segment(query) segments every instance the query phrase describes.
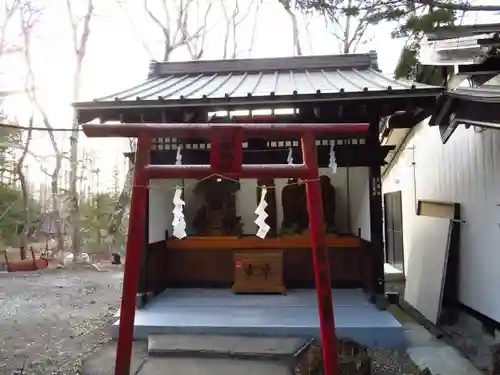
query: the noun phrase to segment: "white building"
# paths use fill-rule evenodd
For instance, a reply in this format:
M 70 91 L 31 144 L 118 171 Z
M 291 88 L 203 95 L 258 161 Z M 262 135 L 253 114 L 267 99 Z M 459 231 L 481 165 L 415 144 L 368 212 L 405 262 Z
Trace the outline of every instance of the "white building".
M 406 294 L 417 293 L 419 298 L 413 297 L 415 307 L 429 318 L 425 303 L 442 292 L 444 282 L 436 285 L 435 268 L 447 269 L 442 255 L 429 256 L 424 254 L 435 247 L 435 221 L 422 219 L 416 214 L 426 201 L 437 201 L 450 208 L 460 205 L 460 211 L 454 223 L 459 225 L 458 267 L 455 272 L 449 264 L 447 279 L 456 279 L 456 301 L 450 301 L 461 311 L 465 311 L 493 329 L 500 321 L 500 299 L 495 296 L 500 284 L 499 272 L 500 260 L 500 131 L 494 128 L 500 127 L 500 61 L 498 54 L 500 25 L 465 27 L 459 36 L 447 31 L 430 36 L 420 55 L 422 64 L 434 67 L 434 73 L 438 72 L 449 90 L 438 100 L 438 107 L 434 115 L 409 129 L 386 126 L 382 135 L 382 144 L 397 146 L 387 159 L 388 163 L 382 174 L 383 189 L 386 212 L 386 260 L 405 271 L 407 278 Z M 420 290 L 408 290 L 410 283 L 418 284 Z M 444 217 L 449 215 L 443 212 L 430 215 Z M 434 279 L 434 284 L 423 280 Z

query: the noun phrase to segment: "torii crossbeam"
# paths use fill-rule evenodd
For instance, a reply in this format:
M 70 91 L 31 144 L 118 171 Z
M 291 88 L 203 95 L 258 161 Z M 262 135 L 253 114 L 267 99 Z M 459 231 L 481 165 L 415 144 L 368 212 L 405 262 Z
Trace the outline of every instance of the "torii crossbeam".
M 306 180 L 307 206 L 308 210 L 315 283 L 318 302 L 324 375 L 339 375 L 339 370 L 331 290 L 330 271 L 323 225 L 323 214 L 315 136 L 319 134 L 358 134 L 367 132 L 370 124 L 297 124 L 254 124 L 200 124 L 186 123 L 180 124 L 135 123 L 131 124 L 83 124 L 83 132 L 90 137 L 134 137 L 138 139 L 135 161 L 135 168 L 133 181 L 130 214 L 122 297 L 120 313 L 118 342 L 115 369 L 115 375 L 130 375 L 130 368 L 134 325 L 136 296 L 138 288 L 141 253 L 143 247 L 145 211 L 149 178 L 173 178 L 198 179 L 213 175 L 232 178 L 260 178 L 264 177 L 285 178 L 301 178 Z M 264 138 L 274 136 L 285 136 L 301 138 L 303 164 L 295 165 L 242 165 L 243 156 L 242 143 L 246 137 Z M 211 143 L 210 156 L 210 165 L 150 165 L 151 137 L 200 138 L 209 138 Z

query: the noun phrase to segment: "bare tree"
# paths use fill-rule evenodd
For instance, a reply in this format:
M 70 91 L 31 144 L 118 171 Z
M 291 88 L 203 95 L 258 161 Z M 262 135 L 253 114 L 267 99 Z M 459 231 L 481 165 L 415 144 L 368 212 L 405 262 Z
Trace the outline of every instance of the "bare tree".
M 208 15 L 212 5 L 210 1 L 205 9 L 203 18 L 204 22 L 197 22 L 195 29 L 191 33 L 190 20 L 193 13 L 199 15 L 201 9 L 199 0 L 157 0 L 161 7 L 163 13 L 161 17 L 156 15 L 156 12 L 151 9 L 150 0 L 144 0 L 143 5 L 145 10 L 149 17 L 160 29 L 163 35 L 164 50 L 163 61 L 169 61 L 172 53 L 177 49 L 181 47 L 186 46 L 192 58 L 197 59 L 201 58 L 207 30 L 207 25 Z M 172 8 L 176 8 L 173 13 Z
M 325 8 L 322 12 L 325 19 L 326 25 L 331 34 L 335 37 L 339 44 L 339 49 L 343 54 L 354 53 L 359 45 L 367 42 L 371 39 L 367 33 L 370 26 L 373 25 L 372 17 L 377 8 L 384 0 L 344 0 L 344 10 L 340 12 L 332 8 Z
M 23 150 L 16 164 L 16 170 L 21 187 L 22 201 L 22 220 L 20 238 L 20 255 L 21 259 L 26 259 L 26 252 L 28 245 L 28 236 L 31 226 L 31 219 L 29 209 L 29 202 L 30 198 L 29 195 L 27 178 L 24 172 L 24 163 L 27 156 L 32 138 L 34 118 L 33 113 L 29 120 L 29 124 L 25 142 L 24 140 Z
M 3 9 L 0 10 L 1 14 L 0 39 L 0 56 L 11 53 L 21 52 L 21 48 L 17 45 L 8 40 L 7 36 L 7 32 L 16 13 L 21 10 L 22 6 L 21 0 L 3 0 Z
M 6 17 L 4 21 L 1 33 L 0 48 L 0 56 L 4 53 L 20 52 L 24 51 L 25 58 L 29 56 L 28 48 L 30 47 L 29 42 L 29 36 L 33 28 L 39 17 L 39 11 L 32 6 L 31 2 L 27 1 L 23 2 L 19 1 L 14 1 L 9 4 L 5 3 L 4 13 Z M 29 151 L 33 130 L 34 115 L 32 113 L 30 117 L 26 137 L 24 141 L 22 132 L 19 133 L 19 138 L 15 145 L 13 145 L 15 149 L 22 149 L 21 154 L 15 162 L 15 169 L 21 190 L 22 218 L 20 225 L 20 258 L 25 260 L 28 243 L 28 233 L 30 229 L 29 196 L 29 190 L 27 178 L 24 169 L 24 165 L 26 157 Z M 14 46 L 8 45 L 5 39 L 7 31 L 7 27 L 17 12 L 19 19 L 19 26 L 24 38 L 24 50 L 18 45 Z M 33 92 L 33 72 L 29 69 L 26 74 L 25 89 L 26 93 Z
M 59 189 L 58 178 L 62 164 L 62 154 L 55 138 L 54 129 L 46 112 L 39 101 L 36 92 L 36 86 L 31 53 L 32 49 L 33 16 L 40 16 L 40 10 L 33 7 L 25 1 L 23 11 L 24 17 L 30 16 L 30 22 L 26 22 L 26 18 L 21 23 L 21 27 L 23 42 L 24 57 L 27 70 L 26 93 L 30 101 L 33 108 L 41 115 L 43 123 L 47 131 L 54 152 L 55 160 L 55 164 L 54 169 L 50 173 L 42 169 L 51 179 L 51 198 L 52 212 L 54 216 L 54 223 L 56 234 L 56 249 L 58 253 L 64 251 L 63 224 L 61 218 L 61 206 L 59 196 Z M 29 152 L 27 147 L 24 152 Z
M 198 60 L 203 57 L 206 39 L 208 32 L 207 33 L 208 18 L 213 5 L 210 1 L 204 10 L 203 7 L 202 9 L 200 0 L 193 0 L 194 4 L 194 10 L 186 8 L 186 16 L 179 17 L 179 19 L 183 19 L 181 26 L 180 24 L 183 39 L 192 60 Z M 187 14 L 188 11 L 193 12 L 196 14 L 195 30 L 203 30 L 203 32 L 194 35 L 194 37 L 191 37 Z
M 73 52 L 75 57 L 75 68 L 73 76 L 73 101 L 77 101 L 81 90 L 83 65 L 91 32 L 90 26 L 94 13 L 94 7 L 93 0 L 86 0 L 86 9 L 80 26 L 79 18 L 73 8 L 72 0 L 66 0 L 66 6 L 69 20 L 71 27 Z M 73 261 L 77 261 L 78 256 L 80 252 L 81 241 L 80 232 L 79 202 L 77 185 L 78 175 L 78 148 L 79 126 L 76 117 L 73 122 L 72 130 L 70 141 L 70 189 L 71 205 L 70 218 L 72 235 Z
M 292 25 L 292 34 L 294 50 L 294 54 L 298 56 L 303 56 L 303 51 L 301 46 L 300 37 L 300 31 L 297 17 L 294 12 L 295 4 L 294 0 L 278 0 L 282 5 L 290 18 Z
M 236 58 L 240 52 L 238 47 L 238 28 L 248 17 L 253 10 L 257 16 L 262 0 L 253 0 L 247 1 L 247 5 L 245 9 L 242 10 L 240 3 L 241 0 L 234 0 L 231 10 L 228 5 L 231 2 L 227 0 L 220 0 L 222 10 L 225 20 L 225 36 L 223 46 L 223 52 L 222 57 L 223 59 L 232 58 Z M 254 23 L 254 27 L 252 30 L 251 39 L 255 36 L 256 21 Z M 253 45 L 253 41 L 252 39 L 249 45 Z
M 131 196 L 131 188 L 134 171 L 134 164 L 130 159 L 128 162 L 128 168 L 123 187 L 115 204 L 114 212 L 110 219 L 107 230 L 107 234 L 112 238 L 109 248 L 110 255 L 115 247 L 119 237 L 120 237 L 120 231 L 126 211 L 129 205 Z M 129 148 L 131 152 L 135 151 L 135 139 L 129 139 Z

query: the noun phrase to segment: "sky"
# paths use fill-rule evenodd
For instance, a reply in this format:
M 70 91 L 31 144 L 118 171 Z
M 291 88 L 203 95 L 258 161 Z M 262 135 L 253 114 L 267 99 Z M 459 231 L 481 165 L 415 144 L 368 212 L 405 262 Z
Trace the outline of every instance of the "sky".
M 95 0 L 97 13 L 92 22 L 92 31 L 84 67 L 84 82 L 80 98 L 85 101 L 110 94 L 137 84 L 144 80 L 148 73 L 149 62 L 153 59 L 161 60 L 163 54 L 160 30 L 150 20 L 143 10 L 141 0 L 128 1 L 126 5 L 119 6 L 116 0 Z M 63 128 L 71 127 L 72 115 L 71 105 L 72 77 L 74 59 L 72 54 L 68 18 L 63 1 L 47 0 L 44 12 L 45 20 L 59 20 L 55 22 L 45 22 L 38 27 L 33 44 L 33 59 L 35 63 L 36 83 L 40 90 L 40 97 L 54 127 Z M 277 0 L 263 0 L 259 13 L 254 46 L 251 57 L 276 57 L 291 56 L 294 52 L 290 19 Z M 125 140 L 105 139 L 86 139 L 82 133 L 79 147 L 95 157 L 95 164 L 100 170 L 100 188 L 110 188 L 113 183 L 111 176 L 114 167 L 119 164 L 121 179 L 126 172 L 122 153 L 128 149 Z M 372 40 L 358 48 L 357 52 L 377 51 L 380 69 L 392 75 L 405 41 L 390 38 L 392 25 L 380 24 L 371 30 Z M 338 43 L 325 29 L 323 19 L 314 19 L 310 24 L 308 35 L 302 31 L 302 44 L 306 54 L 338 54 Z M 221 8 L 211 9 L 209 20 L 210 31 L 205 50 L 205 58 L 214 59 L 220 58 L 222 52 L 220 41 L 224 36 Z M 14 58 L 0 61 L 0 70 L 7 73 L 0 78 L 4 87 L 22 87 L 25 71 L 21 60 Z M 51 161 L 52 150 L 45 134 L 36 133 L 32 148 L 37 155 L 48 156 L 43 163 L 48 167 Z M 16 115 L 20 123 L 25 122 L 29 113 L 26 101 L 15 95 L 7 103 L 8 110 Z M 238 38 L 242 50 L 246 49 L 252 30 L 254 18 L 251 13 L 239 27 Z M 47 180 L 39 170 L 38 163 L 30 159 L 30 176 L 37 184 Z M 178 50 L 173 56 L 173 60 L 189 60 L 187 50 Z M 69 146 L 69 141 L 59 140 L 66 150 Z M 472 17 L 469 22 L 478 22 L 477 17 Z M 85 1 L 77 1 L 82 7 Z M 480 22 L 489 22 L 484 17 Z M 61 138 L 69 134 L 58 134 Z M 494 3 L 485 0 L 480 3 Z M 199 0 L 203 4 L 206 0 Z

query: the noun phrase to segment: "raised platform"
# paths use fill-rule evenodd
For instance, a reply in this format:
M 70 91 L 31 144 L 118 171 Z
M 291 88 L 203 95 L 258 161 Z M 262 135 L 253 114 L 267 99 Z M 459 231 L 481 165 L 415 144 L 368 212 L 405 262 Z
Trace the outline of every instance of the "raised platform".
M 176 333 L 236 335 L 319 337 L 319 323 L 315 291 L 302 289 L 288 291 L 287 295 L 235 295 L 228 289 L 171 289 L 158 296 L 143 308 L 136 312 L 134 338 L 138 340 L 146 340 L 151 334 Z M 370 347 L 396 348 L 405 347 L 406 343 L 403 327 L 388 311 L 380 311 L 368 301 L 362 290 L 333 290 L 334 309 L 338 336 L 350 338 Z M 112 327 L 112 335 L 117 338 L 118 328 L 118 321 Z
M 303 249 L 310 248 L 311 244 L 309 236 L 305 235 L 286 235 L 278 237 L 272 237 L 261 239 L 253 235 L 240 237 L 222 236 L 191 236 L 181 240 L 173 238 L 167 239 L 167 249 L 209 250 L 266 250 Z M 338 235 L 330 234 L 325 236 L 325 243 L 326 247 L 331 248 L 341 247 L 342 248 L 361 248 L 361 240 L 357 237 L 350 235 Z

